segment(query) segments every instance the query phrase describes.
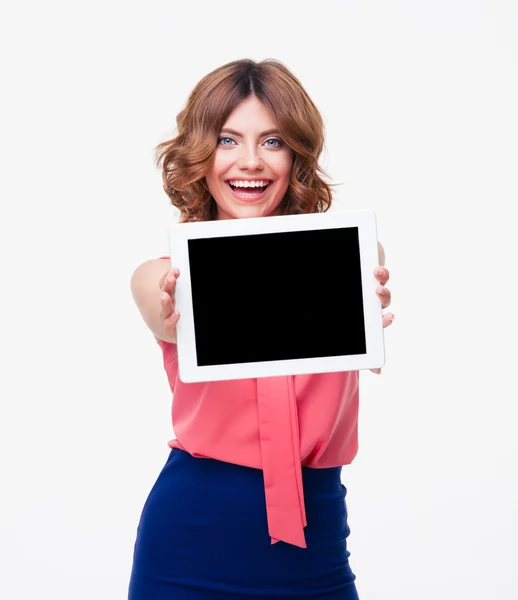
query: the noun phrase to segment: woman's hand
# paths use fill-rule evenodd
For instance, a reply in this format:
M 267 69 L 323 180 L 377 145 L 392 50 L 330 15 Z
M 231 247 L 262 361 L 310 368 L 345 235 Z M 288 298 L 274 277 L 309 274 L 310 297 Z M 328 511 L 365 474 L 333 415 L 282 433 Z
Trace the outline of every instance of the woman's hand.
M 376 290 L 381 302 L 382 309 L 387 308 L 391 302 L 391 294 L 388 288 L 384 287 L 390 276 L 388 271 L 385 267 L 379 266 L 374 270 L 374 275 L 381 285 Z M 383 315 L 382 321 L 383 329 L 389 325 L 393 323 L 394 317 L 394 313 L 387 313 Z M 379 374 L 381 373 L 381 368 L 369 369 L 373 372 Z
M 171 343 L 176 343 L 176 326 L 179 319 L 180 315 L 175 305 L 175 295 L 176 281 L 180 274 L 178 267 L 172 267 L 170 270 L 165 272 L 159 280 L 161 307 L 160 315 L 163 320 L 163 324 L 164 330 Z

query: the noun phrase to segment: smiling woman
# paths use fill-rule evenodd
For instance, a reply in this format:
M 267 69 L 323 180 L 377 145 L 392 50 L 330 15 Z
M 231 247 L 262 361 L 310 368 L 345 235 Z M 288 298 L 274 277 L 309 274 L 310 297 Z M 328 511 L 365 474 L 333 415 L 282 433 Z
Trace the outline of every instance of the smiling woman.
M 349 371 L 186 384 L 179 378 L 176 328 L 180 315 L 176 309 L 175 289 L 182 275 L 174 265 L 175 257 L 164 257 L 141 264 L 132 275 L 131 288 L 136 303 L 162 351 L 164 367 L 173 396 L 172 419 L 176 437 L 168 442 L 171 451 L 145 503 L 137 530 L 128 600 L 241 600 L 287 598 L 322 600 L 358 600 L 354 575 L 349 564 L 346 488 L 341 481 L 341 467 L 352 462 L 358 450 L 359 371 Z M 280 62 L 270 59 L 260 62 L 245 59 L 228 63 L 205 76 L 194 88 L 185 107 L 177 116 L 178 135 L 156 147 L 156 164 L 162 168 L 163 186 L 171 203 L 180 210 L 180 223 L 326 212 L 332 204 L 332 184 L 325 182 L 318 162 L 324 143 L 323 121 L 318 110 L 296 77 Z M 378 292 L 382 309 L 390 304 L 386 268 L 373 274 L 381 284 Z M 212 272 L 209 287 L 215 299 L 227 273 Z M 259 285 L 275 285 L 266 272 Z M 386 260 L 380 244 L 380 265 Z M 328 335 L 348 335 L 343 329 Z M 210 318 L 222 318 L 217 311 Z
M 281 214 L 281 204 L 290 184 L 290 175 L 293 163 L 293 153 L 290 147 L 280 139 L 271 136 L 277 124 L 273 113 L 255 95 L 251 95 L 234 108 L 220 133 L 233 135 L 234 137 L 219 136 L 218 145 L 210 169 L 205 177 L 212 199 L 217 203 L 217 219 L 258 217 Z
M 174 138 L 158 145 L 156 149 L 156 164 L 162 168 L 164 188 L 172 204 L 179 209 L 181 222 L 288 214 L 323 212 L 331 206 L 333 184 L 324 181 L 325 174 L 317 162 L 324 146 L 324 127 L 321 115 L 297 78 L 281 63 L 271 58 L 259 63 L 250 60 L 234 61 L 215 70 L 200 81 L 191 94 L 186 106 L 177 117 L 178 132 Z M 252 182 L 260 182 L 266 189 L 259 192 L 251 191 Z

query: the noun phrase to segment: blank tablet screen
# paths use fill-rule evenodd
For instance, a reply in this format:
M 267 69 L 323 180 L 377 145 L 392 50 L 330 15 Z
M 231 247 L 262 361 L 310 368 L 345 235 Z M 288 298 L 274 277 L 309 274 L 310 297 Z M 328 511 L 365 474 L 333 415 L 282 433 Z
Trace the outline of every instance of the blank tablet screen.
M 191 239 L 187 240 L 191 280 L 196 353 L 198 366 L 366 354 L 365 323 L 363 309 L 359 239 L 357 226 L 337 228 Z

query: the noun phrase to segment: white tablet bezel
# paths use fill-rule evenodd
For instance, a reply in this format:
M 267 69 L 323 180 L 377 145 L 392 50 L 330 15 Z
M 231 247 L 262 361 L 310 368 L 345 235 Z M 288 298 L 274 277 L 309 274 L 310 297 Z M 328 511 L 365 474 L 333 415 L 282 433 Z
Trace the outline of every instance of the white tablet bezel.
M 375 212 L 368 210 L 348 210 L 310 214 L 222 220 L 172 224 L 168 229 L 171 266 L 177 266 L 181 271 L 176 287 L 176 303 L 181 315 L 177 325 L 177 337 L 179 376 L 183 382 L 197 382 L 343 371 L 377 368 L 381 368 L 385 362 L 384 336 L 382 322 L 382 308 L 376 289 L 379 284 L 374 275 L 374 270 L 379 263 L 376 221 Z M 188 256 L 188 239 L 247 235 L 304 230 L 357 227 L 359 237 L 364 319 L 367 350 L 365 354 L 220 365 L 198 366 L 196 359 L 195 335 L 191 289 L 191 279 Z M 313 327 L 318 325 L 318 314 L 310 313 Z

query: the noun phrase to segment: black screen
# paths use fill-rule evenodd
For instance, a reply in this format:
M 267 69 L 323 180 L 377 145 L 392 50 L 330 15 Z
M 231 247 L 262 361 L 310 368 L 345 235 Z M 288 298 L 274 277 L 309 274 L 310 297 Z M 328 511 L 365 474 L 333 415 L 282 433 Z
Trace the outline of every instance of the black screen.
M 196 239 L 188 240 L 188 248 L 191 276 L 196 349 L 198 366 L 336 356 L 366 353 L 366 347 L 358 231 L 357 227 L 338 228 Z

